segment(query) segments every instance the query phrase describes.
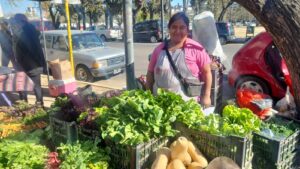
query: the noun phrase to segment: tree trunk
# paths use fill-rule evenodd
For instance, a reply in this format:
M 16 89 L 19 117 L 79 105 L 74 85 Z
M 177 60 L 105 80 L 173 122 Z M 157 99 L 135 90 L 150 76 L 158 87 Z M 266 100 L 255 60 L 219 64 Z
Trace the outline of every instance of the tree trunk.
M 232 0 L 240 4 L 253 14 L 256 18 L 265 28 L 272 36 L 275 43 L 283 55 L 288 67 L 291 76 L 293 88 L 295 101 L 297 108 L 298 114 L 298 118 L 300 118 L 300 61 L 299 57 L 300 49 L 300 11 L 300 1 L 292 0 L 272 0 L 267 1 L 249 0 Z
M 54 15 L 54 12 L 53 14 L 52 7 L 54 6 L 50 5 L 48 10 L 49 10 L 50 15 L 52 22 L 53 25 L 55 29 L 58 29 L 60 24 L 59 19 L 59 15 L 58 17 L 59 14 L 57 10 Z
M 113 28 L 113 19 L 114 15 L 112 13 L 110 16 L 109 22 L 110 28 L 109 26 L 110 29 Z
M 223 21 L 224 16 L 227 10 L 233 3 L 233 1 L 231 1 L 227 3 L 227 5 L 223 8 L 222 9 L 222 10 L 218 18 L 218 21 Z
M 86 30 L 86 20 L 85 9 L 86 8 L 82 7 L 82 19 L 83 25 L 83 29 Z
M 91 27 L 93 22 L 92 21 L 92 14 L 93 13 L 89 12 L 89 17 L 90 21 L 89 19 L 90 23 L 90 27 Z

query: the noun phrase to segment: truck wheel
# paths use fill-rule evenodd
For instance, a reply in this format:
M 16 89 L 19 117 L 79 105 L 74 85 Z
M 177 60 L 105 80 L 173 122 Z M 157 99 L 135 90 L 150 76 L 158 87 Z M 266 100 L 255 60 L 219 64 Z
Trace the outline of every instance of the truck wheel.
M 155 36 L 151 36 L 150 38 L 150 42 L 153 43 L 157 43 L 158 41 L 156 37 Z
M 76 80 L 88 82 L 93 82 L 94 78 L 86 66 L 82 65 L 80 65 L 76 67 L 76 69 L 75 76 Z
M 105 35 L 101 35 L 100 37 L 103 42 L 106 42 L 107 40 L 107 39 Z

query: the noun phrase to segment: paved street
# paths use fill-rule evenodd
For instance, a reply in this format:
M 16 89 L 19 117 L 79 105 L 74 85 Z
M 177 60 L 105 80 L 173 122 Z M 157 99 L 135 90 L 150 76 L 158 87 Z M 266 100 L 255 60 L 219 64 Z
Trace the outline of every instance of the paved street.
M 154 44 L 150 43 L 134 43 L 134 51 L 135 59 L 134 57 L 135 69 L 135 73 L 136 77 L 137 77 L 143 74 L 146 74 L 147 70 L 148 62 L 148 56 L 158 44 L 158 43 Z M 239 43 L 235 44 L 228 44 L 223 46 L 223 49 L 227 57 L 227 59 L 222 63 L 225 65 L 226 69 L 223 84 L 223 102 L 234 97 L 234 91 L 228 84 L 227 80 L 227 76 L 226 76 L 231 67 L 232 58 L 235 53 L 241 48 L 243 44 Z M 118 75 L 117 75 L 105 80 L 102 79 L 95 82 L 97 85 L 114 88 L 119 89 L 125 88 L 126 86 L 126 76 L 125 72 Z M 106 45 L 108 46 L 119 47 L 124 48 L 124 44 L 121 42 L 107 42 Z
M 135 73 L 136 77 L 137 77 L 143 74 L 146 74 L 147 70 L 148 62 L 148 56 L 158 44 L 158 43 L 152 44 L 154 43 L 134 43 L 134 53 Z M 95 83 L 103 86 L 107 86 L 115 88 L 122 88 L 126 86 L 126 77 L 125 72 L 118 75 L 117 75 L 105 80 L 101 79 L 93 83 Z M 227 56 L 227 59 L 223 62 L 227 69 L 225 70 L 226 75 L 229 70 L 230 70 L 232 58 L 233 56 L 236 52 L 242 45 L 243 44 L 228 44 L 223 46 L 224 51 Z M 108 46 L 124 48 L 124 43 L 120 42 L 107 42 L 106 45 Z

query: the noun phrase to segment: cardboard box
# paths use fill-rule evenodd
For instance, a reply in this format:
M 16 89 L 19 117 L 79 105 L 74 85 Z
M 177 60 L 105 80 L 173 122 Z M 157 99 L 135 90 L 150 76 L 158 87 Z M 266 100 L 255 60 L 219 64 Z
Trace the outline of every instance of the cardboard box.
M 56 59 L 57 60 L 49 61 L 49 67 L 50 67 L 53 78 L 53 79 L 58 80 L 64 80 L 74 78 L 74 75 L 72 73 L 71 65 L 70 61 L 66 60 L 62 60 Z
M 72 93 L 77 89 L 77 85 L 75 79 L 73 78 L 65 80 L 50 80 L 48 85 L 49 89 L 49 92 L 50 96 L 56 97 L 60 95 L 60 94 L 67 93 Z

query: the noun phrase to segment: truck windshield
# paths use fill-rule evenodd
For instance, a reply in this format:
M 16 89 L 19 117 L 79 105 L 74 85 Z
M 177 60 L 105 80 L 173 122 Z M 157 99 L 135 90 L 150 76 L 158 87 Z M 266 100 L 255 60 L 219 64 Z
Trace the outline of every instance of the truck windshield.
M 96 47 L 100 47 L 104 45 L 100 38 L 95 34 L 91 33 L 87 34 L 82 34 L 72 35 L 73 48 L 74 50 L 85 49 Z

